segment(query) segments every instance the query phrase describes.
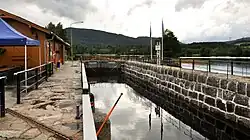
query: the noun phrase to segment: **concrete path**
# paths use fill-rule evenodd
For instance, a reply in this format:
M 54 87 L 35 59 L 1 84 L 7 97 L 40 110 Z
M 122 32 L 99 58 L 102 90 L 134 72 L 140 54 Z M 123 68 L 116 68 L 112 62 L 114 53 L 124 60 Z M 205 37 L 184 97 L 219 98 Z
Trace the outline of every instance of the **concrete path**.
M 75 120 L 76 113 L 75 111 L 76 105 L 81 103 L 80 72 L 80 63 L 74 62 L 76 67 L 71 67 L 72 63 L 67 61 L 59 70 L 54 72 L 54 75 L 48 79 L 48 82 L 45 82 L 40 85 L 38 90 L 34 90 L 29 93 L 24 98 L 23 96 L 20 105 L 15 105 L 10 109 L 12 109 L 20 113 L 46 125 L 68 136 L 77 136 L 77 139 L 82 139 L 81 133 L 81 127 L 83 122 Z M 0 140 L 5 139 L 17 138 L 20 139 L 52 139 L 51 134 L 42 132 L 40 128 L 32 127 L 30 124 L 8 114 L 4 119 L 0 119 Z M 12 101 L 6 105 L 9 107 L 11 107 L 13 103 L 13 99 Z M 6 97 L 10 99 L 10 97 Z

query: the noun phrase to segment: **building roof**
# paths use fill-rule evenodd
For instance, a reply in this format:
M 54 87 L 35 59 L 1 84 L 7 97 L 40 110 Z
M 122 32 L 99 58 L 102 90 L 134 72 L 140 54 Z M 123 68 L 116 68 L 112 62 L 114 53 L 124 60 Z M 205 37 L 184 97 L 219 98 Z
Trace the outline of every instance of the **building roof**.
M 64 40 L 54 33 L 52 31 L 52 36 L 53 34 L 56 38 L 58 40 L 65 44 L 66 46 L 70 47 L 70 44 L 69 43 L 64 41 Z
M 23 23 L 29 25 L 29 26 L 39 30 L 48 34 L 50 34 L 50 31 L 47 29 L 43 27 L 29 21 L 25 19 L 13 14 L 8 12 L 1 9 L 0 10 L 0 17 L 4 19 L 7 18 L 13 19 Z
M 34 23 L 23 18 L 8 12 L 1 9 L 0 10 L 0 18 L 5 19 L 13 19 L 20 22 L 25 24 L 29 26 L 30 27 L 32 27 L 49 35 L 51 35 L 55 36 L 57 40 L 61 41 L 63 43 L 67 46 L 68 46 L 69 48 L 70 44 L 66 42 L 54 33 L 45 28 Z

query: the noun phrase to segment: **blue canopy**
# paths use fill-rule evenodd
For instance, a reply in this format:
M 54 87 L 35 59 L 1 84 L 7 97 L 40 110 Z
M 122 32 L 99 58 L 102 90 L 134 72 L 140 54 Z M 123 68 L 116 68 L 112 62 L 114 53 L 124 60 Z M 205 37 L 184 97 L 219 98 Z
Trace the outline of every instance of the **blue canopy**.
M 39 46 L 40 44 L 41 43 L 37 40 L 34 40 L 24 35 L 17 31 L 13 28 L 7 23 L 2 19 L 0 17 L 0 46 L 22 46 L 26 45 L 31 46 Z

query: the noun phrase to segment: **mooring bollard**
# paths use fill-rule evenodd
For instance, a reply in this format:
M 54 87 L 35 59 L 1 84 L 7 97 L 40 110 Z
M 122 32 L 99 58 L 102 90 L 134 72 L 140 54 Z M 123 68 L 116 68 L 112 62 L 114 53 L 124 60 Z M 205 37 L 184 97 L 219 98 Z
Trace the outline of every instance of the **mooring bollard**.
M 0 77 L 0 117 L 5 117 L 5 77 Z
M 79 105 L 77 105 L 76 108 L 76 115 L 75 119 L 78 119 L 76 120 L 80 119 L 80 114 Z

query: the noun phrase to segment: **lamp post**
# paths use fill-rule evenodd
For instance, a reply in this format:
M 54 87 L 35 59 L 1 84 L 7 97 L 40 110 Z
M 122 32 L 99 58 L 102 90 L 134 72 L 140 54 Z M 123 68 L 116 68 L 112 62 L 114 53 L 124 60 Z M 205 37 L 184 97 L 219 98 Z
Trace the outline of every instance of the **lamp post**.
M 73 36 L 72 29 L 73 31 L 72 26 L 74 24 L 76 24 L 83 23 L 83 21 L 76 21 L 78 22 L 74 22 L 70 24 L 71 32 L 71 53 L 72 65 L 73 67 Z

